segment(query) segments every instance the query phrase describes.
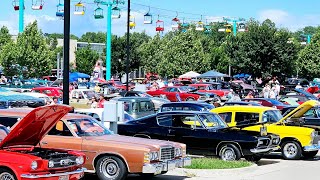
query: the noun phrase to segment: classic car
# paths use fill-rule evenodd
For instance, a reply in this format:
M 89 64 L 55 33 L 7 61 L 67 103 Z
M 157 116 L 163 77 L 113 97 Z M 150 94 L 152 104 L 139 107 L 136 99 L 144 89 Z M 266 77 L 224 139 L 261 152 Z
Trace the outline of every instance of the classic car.
M 225 106 L 233 106 L 237 105 L 248 106 L 261 106 L 263 105 L 253 102 L 246 102 L 240 101 L 237 101 L 233 102 L 226 102 L 222 105 Z
M 302 89 L 293 89 L 291 90 L 287 92 L 286 91 L 286 95 L 295 95 L 306 96 L 304 97 L 308 98 L 308 100 L 319 100 L 316 96 Z
M 42 93 L 47 95 L 51 97 L 55 97 L 54 96 L 58 97 L 63 94 L 62 88 L 58 87 L 34 87 L 36 88 L 32 88 L 31 92 L 33 92 Z
M 9 133 L 2 125 L 0 136 L 1 141 L 0 146 L 0 180 L 29 179 L 68 180 L 69 179 L 74 180 L 82 178 L 84 174 L 84 169 L 82 167 L 86 158 L 84 154 L 76 151 L 59 149 L 60 147 L 51 148 L 43 147 L 36 147 L 53 126 L 66 114 L 71 110 L 71 107 L 59 105 L 53 105 L 49 106 L 45 106 L 37 108 L 25 114 L 25 115 Z
M 261 106 L 273 107 L 278 109 L 281 110 L 285 107 L 289 106 L 288 105 L 278 101 L 274 99 L 268 98 L 245 98 L 247 99 L 242 99 L 242 101 L 247 102 L 253 102 L 263 105 Z
M 186 145 L 169 141 L 150 140 L 133 137 L 123 136 L 114 134 L 90 116 L 69 113 L 62 118 L 49 132 L 40 143 L 40 147 L 51 148 L 60 148 L 77 150 L 84 152 L 87 158 L 84 166 L 89 173 L 96 173 L 100 180 L 121 180 L 126 178 L 127 174 L 140 174 L 146 176 L 150 176 L 164 173 L 177 167 L 182 167 L 191 164 L 191 159 L 186 156 Z M 18 109 L 16 110 L 9 109 L 5 110 L 0 110 L 0 124 L 11 127 L 21 118 L 27 115 L 29 110 L 24 110 Z M 34 132 L 34 130 L 29 130 L 29 132 Z
M 124 84 L 119 80 L 111 80 L 107 82 L 113 85 L 113 86 L 121 91 L 124 90 L 126 90 L 126 84 Z M 131 89 L 129 85 L 128 89 L 129 87 L 129 91 Z
M 94 97 L 98 98 L 98 94 L 93 90 L 87 89 L 75 89 L 71 91 L 70 95 L 70 99 L 69 101 L 71 106 L 75 107 L 76 108 L 89 108 L 91 107 L 90 100 Z
M 220 98 L 221 99 L 226 99 L 224 100 L 228 99 L 226 97 L 228 93 L 227 91 L 223 91 L 216 88 L 211 84 L 191 84 L 188 86 L 194 87 L 198 89 L 198 92 L 207 92 L 217 94 Z
M 165 103 L 171 102 L 167 99 L 158 97 L 154 97 L 150 95 L 145 92 L 139 91 L 123 91 L 119 93 L 121 96 L 126 97 L 147 97 L 151 99 L 154 104 L 154 107 L 156 111 Z
M 305 96 L 301 95 L 281 95 L 281 97 L 279 99 L 280 102 L 291 105 L 300 105 L 305 102 L 309 100 L 314 100 L 312 99 L 311 99 Z
M 50 102 L 53 101 L 51 97 L 47 95 L 42 93 L 30 92 L 25 92 L 27 93 L 23 93 L 23 95 L 30 96 L 37 98 L 43 99 L 46 105 L 49 101 Z
M 124 102 L 124 110 L 134 118 L 138 118 L 150 115 L 155 113 L 155 108 L 153 103 L 151 99 L 146 97 L 117 97 L 113 98 L 109 101 L 120 101 Z
M 259 123 L 266 123 L 265 125 L 267 128 L 267 132 L 277 134 L 281 137 L 281 152 L 284 159 L 300 159 L 302 155 L 307 158 L 313 157 L 317 154 L 320 147 L 318 144 L 319 140 L 318 132 L 311 128 L 303 127 L 291 126 L 285 122 L 294 114 L 290 113 L 284 117 L 282 116 L 280 111 L 277 109 L 269 107 L 257 106 L 224 106 L 217 108 L 213 109 L 210 111 L 220 115 L 224 121 L 228 123 L 229 126 L 234 126 L 246 124 Z M 255 131 L 259 131 L 262 125 L 254 125 L 244 128 L 246 130 Z
M 163 104 L 159 110 L 159 112 L 174 111 L 209 111 L 214 108 L 215 108 L 215 106 L 211 104 L 198 102 L 169 102 L 171 103 L 167 103 Z
M 201 101 L 211 100 L 216 96 L 214 95 L 206 94 L 204 93 L 190 92 L 190 90 L 188 87 L 184 86 L 174 86 L 172 87 L 167 87 L 161 88 L 157 90 L 153 91 L 151 90 L 147 91 L 148 94 L 155 97 L 161 97 L 163 96 L 173 102 L 182 101 L 196 101 L 200 100 Z
M 179 142 L 187 144 L 187 151 L 189 154 L 200 155 L 216 155 L 225 160 L 237 160 L 243 157 L 249 160 L 256 161 L 260 160 L 263 155 L 277 149 L 280 141 L 279 136 L 270 134 L 264 134 L 264 130 L 262 127 L 262 132 L 260 133 L 249 131 L 243 131 L 236 128 L 229 128 L 225 122 L 216 114 L 202 111 L 171 111 L 167 112 L 162 112 L 155 115 L 142 118 L 133 121 L 129 121 L 123 124 L 118 124 L 118 130 L 119 134 L 142 137 L 147 138 L 167 140 Z

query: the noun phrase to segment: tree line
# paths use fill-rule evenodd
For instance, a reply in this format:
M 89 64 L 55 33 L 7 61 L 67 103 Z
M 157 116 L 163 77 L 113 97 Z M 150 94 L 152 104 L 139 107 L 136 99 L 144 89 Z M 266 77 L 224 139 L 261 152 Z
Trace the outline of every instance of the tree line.
M 130 50 L 130 71 L 136 70 L 141 67 L 148 72 L 153 72 L 157 73 L 163 77 L 175 77 L 189 71 L 194 71 L 201 73 L 214 69 L 223 73 L 228 73 L 228 67 L 231 66 L 232 74 L 244 73 L 251 74 L 256 77 L 263 77 L 271 75 L 284 76 L 297 76 L 311 79 L 320 75 L 320 28 L 308 26 L 296 32 L 292 32 L 283 28 L 277 28 L 275 24 L 269 20 L 261 22 L 252 19 L 247 24 L 248 32 L 238 32 L 236 36 L 222 32 L 218 32 L 219 25 L 212 23 L 211 31 L 204 33 L 191 28 L 184 31 L 174 31 L 163 34 L 158 34 L 152 37 L 148 35 L 144 32 L 140 33 L 135 32 L 130 34 L 130 42 L 129 46 Z M 0 28 L 0 63 L 3 69 L 4 74 L 8 76 L 21 75 L 26 78 L 31 77 L 39 77 L 50 74 L 52 68 L 56 68 L 56 56 L 59 52 L 62 57 L 62 48 L 57 46 L 57 38 L 63 38 L 63 34 L 44 34 L 38 28 L 36 21 L 26 26 L 24 33 L 19 34 L 15 41 L 12 37 L 7 27 Z M 76 50 L 76 65 L 71 66 L 72 70 L 81 72 L 91 74 L 95 63 L 99 59 L 105 60 L 105 48 L 103 54 L 99 54 L 89 46 Z M 125 67 L 127 56 L 126 51 L 127 47 L 126 36 L 118 36 L 112 35 L 112 74 L 116 74 L 121 75 L 125 73 Z M 79 37 L 71 35 L 71 39 L 75 39 L 81 42 L 96 43 L 105 43 L 106 37 L 106 33 L 100 32 L 88 32 Z M 312 34 L 311 44 L 305 45 L 301 45 L 301 41 L 306 41 L 306 39 L 301 39 L 301 34 Z

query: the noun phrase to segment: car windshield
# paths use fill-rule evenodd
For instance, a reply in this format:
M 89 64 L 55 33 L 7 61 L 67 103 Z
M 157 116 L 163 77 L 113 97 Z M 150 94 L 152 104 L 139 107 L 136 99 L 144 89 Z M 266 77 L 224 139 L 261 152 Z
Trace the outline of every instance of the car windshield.
M 154 97 L 144 92 L 140 92 L 137 94 L 141 97 L 146 97 L 151 98 Z
M 95 97 L 95 91 L 83 91 L 85 98 L 90 99 L 93 97 Z
M 179 90 L 182 92 L 187 92 L 191 90 L 189 89 L 197 89 L 193 87 L 180 86 L 182 87 L 179 87 Z
M 280 111 L 278 110 L 268 110 L 270 111 L 266 111 L 263 113 L 262 122 L 266 122 L 273 123 L 277 122 L 283 118 L 283 117 Z
M 220 118 L 220 116 L 213 114 L 200 114 L 199 117 L 203 124 L 208 128 L 224 128 L 228 127 L 226 123 Z
M 267 99 L 274 105 L 285 105 L 283 103 L 273 99 Z
M 77 135 L 81 137 L 90 136 L 100 136 L 114 134 L 98 122 L 92 118 L 86 118 L 84 119 L 71 119 L 67 121 L 69 126 L 74 130 Z

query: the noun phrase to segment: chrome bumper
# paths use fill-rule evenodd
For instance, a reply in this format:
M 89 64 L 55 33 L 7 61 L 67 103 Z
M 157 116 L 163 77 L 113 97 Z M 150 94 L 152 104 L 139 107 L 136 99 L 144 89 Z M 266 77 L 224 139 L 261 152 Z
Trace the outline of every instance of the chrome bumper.
M 21 176 L 19 177 L 23 178 L 32 179 L 45 178 L 56 177 L 69 175 L 80 174 L 82 175 L 79 177 L 83 177 L 84 173 L 84 172 L 86 169 L 87 168 L 82 168 L 71 172 L 58 173 L 52 174 L 43 174 L 39 175 L 29 174 L 21 174 Z
M 271 146 L 273 147 L 269 147 L 261 149 L 257 148 L 253 149 L 250 149 L 250 152 L 255 153 L 265 153 L 275 151 L 279 149 L 281 147 L 277 146 Z
M 320 145 L 314 144 L 313 145 L 307 146 L 304 147 L 304 151 L 308 151 L 306 152 L 311 151 L 316 151 L 320 149 Z
M 169 160 L 166 162 L 155 163 L 149 164 L 144 164 L 142 171 L 142 173 L 158 174 L 161 174 L 161 172 L 165 172 L 176 168 L 180 168 L 182 167 L 191 165 L 191 159 L 190 157 L 187 157 L 183 158 L 175 160 Z

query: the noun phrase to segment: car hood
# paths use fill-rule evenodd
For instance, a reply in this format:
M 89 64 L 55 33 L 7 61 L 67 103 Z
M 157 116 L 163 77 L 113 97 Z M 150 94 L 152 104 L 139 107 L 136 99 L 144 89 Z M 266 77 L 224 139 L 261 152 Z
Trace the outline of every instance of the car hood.
M 311 100 L 307 101 L 302 104 L 293 110 L 280 120 L 279 121 L 278 123 L 281 123 L 290 118 L 299 118 L 301 117 L 308 111 L 312 108 L 316 106 L 319 106 L 320 104 L 318 101 L 314 100 Z
M 257 136 L 255 137 L 261 136 L 260 133 L 261 132 L 251 131 L 239 129 L 235 127 L 229 127 L 227 128 L 220 129 L 217 131 L 225 132 L 233 134 L 244 135 L 253 136 Z M 210 129 L 209 132 L 211 131 Z
M 178 143 L 173 142 L 169 141 L 158 140 L 142 138 L 134 137 L 119 135 L 113 134 L 115 135 L 96 136 L 86 137 L 87 140 L 93 141 L 97 141 L 103 143 L 103 142 L 116 144 L 120 145 L 121 144 L 136 146 L 155 149 L 165 146 L 171 146 L 175 147 L 178 146 Z
M 44 106 L 37 108 L 33 110 L 24 117 L 11 131 L 4 139 L 0 144 L 0 148 L 9 147 L 9 146 L 26 145 L 34 146 L 38 144 L 42 139 L 61 118 L 73 109 L 69 106 L 61 105 L 51 105 L 49 106 Z

